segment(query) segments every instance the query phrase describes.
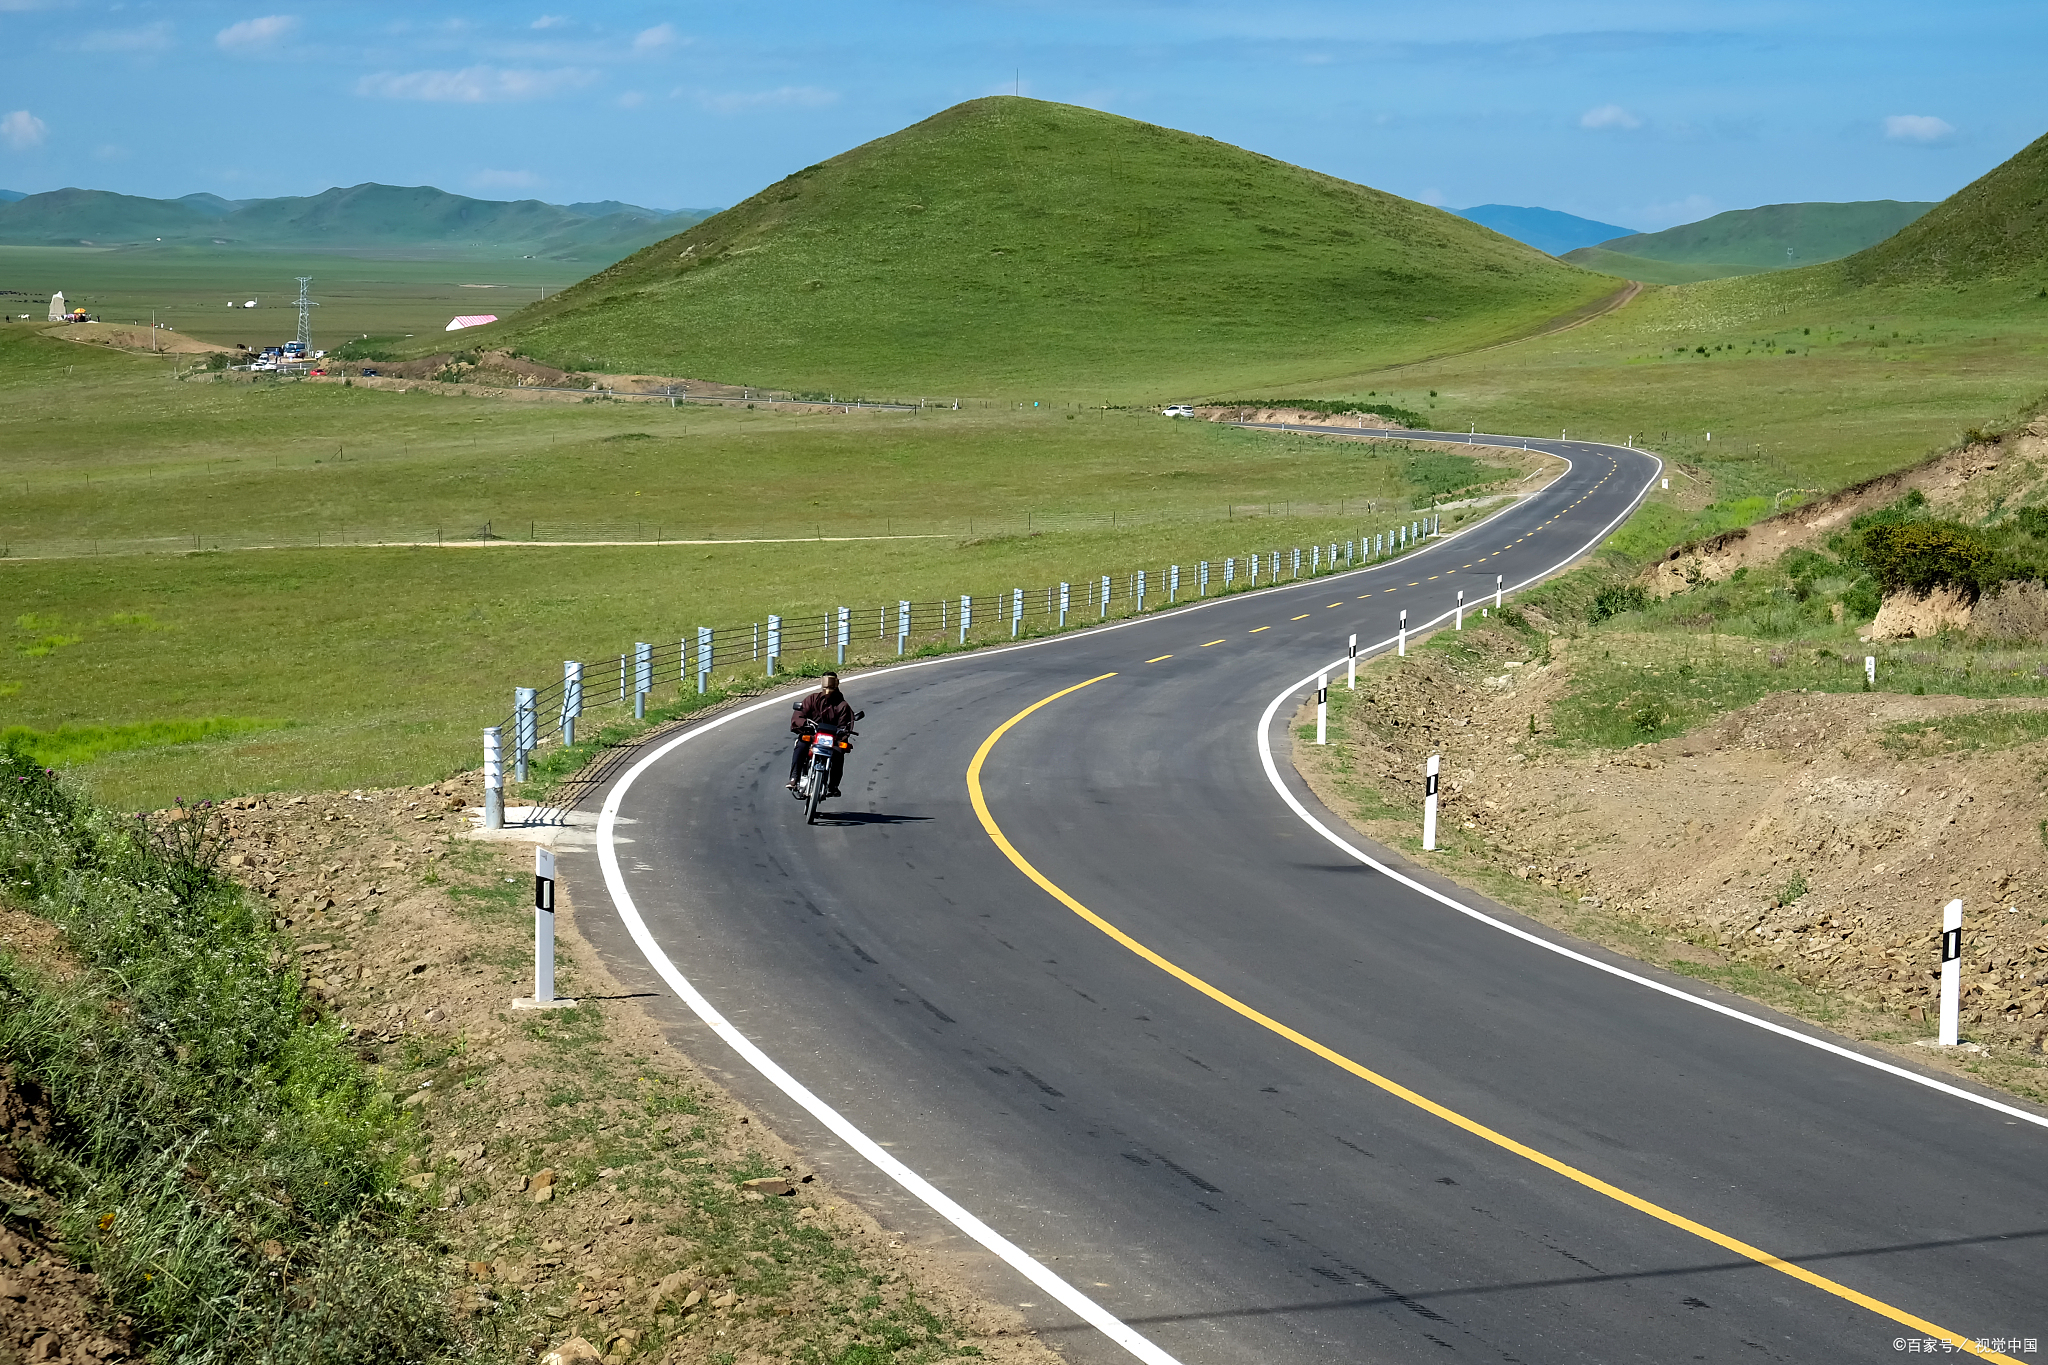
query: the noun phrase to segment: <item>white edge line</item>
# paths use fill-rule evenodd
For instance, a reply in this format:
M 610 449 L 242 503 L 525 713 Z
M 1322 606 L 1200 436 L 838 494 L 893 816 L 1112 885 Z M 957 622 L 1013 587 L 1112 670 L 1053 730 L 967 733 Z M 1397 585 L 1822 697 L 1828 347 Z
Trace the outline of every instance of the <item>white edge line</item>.
M 727 1020 L 679 969 L 655 940 L 625 885 L 613 838 L 626 791 L 648 769 L 687 742 L 738 719 L 787 700 L 787 694 L 778 694 L 688 729 L 641 757 L 612 787 L 601 810 L 597 828 L 597 849 L 606 887 L 634 943 L 667 985 L 706 1025 L 753 1068 L 871 1164 L 1133 1356 L 1152 1365 L 1181 1365 L 1176 1359 L 1075 1288 L 904 1164 L 798 1081 Z M 1012 645 L 907 661 L 852 675 L 866 677 L 1065 642 L 1080 632 L 1070 632 Z M 1286 586 L 1308 587 L 1320 582 L 1402 566 L 1404 557 Z M 1493 515 L 1438 540 L 1438 546 L 1471 533 L 1535 499 L 1509 503 Z M 1159 617 L 1150 614 L 1096 627 L 1096 633 L 1141 625 Z M 1222 604 L 1250 591 L 1190 603 L 1182 612 Z M 1282 787 L 1281 792 L 1297 812 L 1327 837 L 1333 838 Z M 1566 460 L 1568 478 L 1574 461 L 1558 452 L 1548 452 Z
M 1256 746 L 1267 777 L 1284 802 L 1310 828 L 1357 861 L 1443 905 L 1495 929 L 1589 967 L 1709 1011 L 2043 1128 L 2048 1128 L 2047 1118 L 1694 994 L 1587 955 L 1499 919 L 1432 888 L 1379 861 L 1324 825 L 1289 790 L 1280 775 L 1270 740 L 1273 719 L 1279 707 L 1294 693 L 1313 684 L 1324 669 L 1317 669 L 1280 692 L 1264 710 L 1257 729 Z M 1533 576 L 1508 591 L 1519 591 L 1569 566 L 1631 514 L 1649 490 L 1648 484 L 1629 508 L 1572 555 L 1546 571 Z M 1410 631 L 1411 635 L 1450 618 L 1448 612 Z M 1394 643 L 1392 636 L 1369 647 L 1367 652 L 1378 653 Z M 1344 664 L 1341 656 L 1326 667 L 1333 669 Z M 1658 472 L 1650 477 L 1653 484 L 1663 467 L 1660 459 Z
M 779 694 L 682 733 L 638 760 L 614 786 L 600 813 L 596 843 L 607 888 L 636 945 L 661 977 L 706 1025 L 758 1072 L 877 1169 L 1129 1353 L 1149 1365 L 1179 1365 L 1175 1358 L 1092 1300 L 908 1167 L 798 1081 L 720 1014 L 710 1001 L 684 976 L 653 937 L 625 885 L 613 840 L 620 805 L 628 789 L 645 770 L 680 746 L 733 720 L 787 700 Z

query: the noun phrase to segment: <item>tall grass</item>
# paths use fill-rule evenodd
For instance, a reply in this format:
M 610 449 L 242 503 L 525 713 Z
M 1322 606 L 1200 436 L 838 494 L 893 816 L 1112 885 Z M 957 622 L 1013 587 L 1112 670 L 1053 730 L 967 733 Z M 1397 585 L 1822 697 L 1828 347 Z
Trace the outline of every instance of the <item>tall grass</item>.
M 0 1053 L 18 1084 L 39 1090 L 53 1112 L 52 1139 L 25 1152 L 35 1177 L 63 1201 L 58 1227 L 70 1251 L 93 1269 L 160 1358 L 189 1362 L 337 1362 L 435 1359 L 451 1352 L 454 1340 L 431 1275 L 411 1249 L 409 1218 L 392 1200 L 394 1171 L 385 1156 L 400 1122 L 344 1049 L 346 1033 L 302 996 L 282 944 L 213 863 L 219 846 L 206 808 L 153 824 L 93 807 L 18 748 L 0 751 L 0 850 L 10 899 L 59 925 L 78 971 L 61 974 L 0 951 Z

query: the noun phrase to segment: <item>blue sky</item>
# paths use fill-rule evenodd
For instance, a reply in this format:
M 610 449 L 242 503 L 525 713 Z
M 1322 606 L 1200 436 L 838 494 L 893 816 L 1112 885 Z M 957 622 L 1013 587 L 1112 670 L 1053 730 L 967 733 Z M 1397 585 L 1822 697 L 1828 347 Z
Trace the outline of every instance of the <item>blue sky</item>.
M 790 171 L 979 95 L 1012 90 L 1183 128 L 1433 204 L 1536 204 L 1649 230 L 1733 208 L 1794 200 L 1940 199 L 2048 130 L 2048 91 L 2035 68 L 2048 43 L 2048 4 L 1818 0 L 1600 3 L 1085 3 L 782 3 L 774 6 L 353 0 L 287 9 L 199 0 L 0 0 L 0 187 L 30 192 L 75 185 L 164 197 L 205 189 L 231 198 L 303 193 L 366 181 L 431 185 L 490 198 L 619 199 L 667 208 L 727 206 Z

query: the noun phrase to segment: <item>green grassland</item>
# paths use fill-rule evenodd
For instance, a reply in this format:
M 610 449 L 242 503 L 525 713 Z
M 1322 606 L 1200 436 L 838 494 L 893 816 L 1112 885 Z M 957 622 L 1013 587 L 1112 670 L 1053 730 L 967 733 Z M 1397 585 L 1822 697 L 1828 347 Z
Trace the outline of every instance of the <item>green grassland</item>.
M 1783 270 L 1839 259 L 1885 240 L 1934 207 L 1924 202 L 1879 201 L 1779 204 L 1724 213 L 1659 232 L 1624 236 L 1564 254 L 1563 259 L 1593 269 L 1654 283 L 1678 283 L 1743 274 Z
M 1638 532 L 1666 543 L 1755 520 L 1780 505 L 1909 464 L 1965 439 L 1972 429 L 1995 430 L 2039 406 L 2048 387 L 2048 303 L 2031 280 L 1987 280 L 1968 287 L 1843 288 L 1837 263 L 1807 271 L 1648 291 L 1626 308 L 1562 335 L 1402 369 L 1329 381 L 1325 391 L 1347 395 L 1371 388 L 1398 401 L 1435 390 L 1442 414 L 1477 423 L 1481 430 L 1570 435 L 1649 446 L 1681 465 L 1672 482 L 1713 506 L 1689 521 L 1668 507 L 1648 513 Z
M 1206 392 L 1255 391 L 1342 356 L 1350 369 L 1455 350 L 1528 332 L 1614 292 L 1618 286 L 1453 215 L 1193 135 L 1071 106 L 1005 97 L 973 101 L 807 169 L 481 335 L 562 368 L 674 374 L 843 394 L 1000 394 L 1107 401 L 1185 398 Z
M 526 404 L 302 383 L 176 378 L 176 360 L 126 355 L 0 329 L 0 436 L 11 452 L 0 516 L 0 547 L 16 557 L 140 548 L 170 549 L 470 538 L 488 523 L 500 537 L 563 540 L 719 539 L 936 534 L 951 537 L 1299 514 L 1358 511 L 1364 498 L 1407 502 L 1411 484 L 1383 442 L 1332 443 L 1122 410 L 986 408 L 816 414 L 783 410 L 614 403 Z M 1413 483 L 1451 491 L 1427 475 Z
M 1494 477 L 1461 455 L 1410 451 L 1397 443 L 1339 443 L 1121 412 L 984 410 L 851 417 L 595 403 L 539 406 L 312 385 L 173 381 L 169 362 L 81 348 L 26 331 L 0 335 L 0 440 L 13 453 L 5 535 L 86 545 L 173 531 L 164 553 L 0 559 L 0 724 L 36 752 L 79 764 L 104 799 L 133 807 L 193 795 L 287 787 L 362 787 L 428 779 L 472 763 L 476 729 L 509 709 L 510 687 L 558 678 L 562 658 L 608 659 L 637 639 L 672 642 L 688 629 L 909 599 L 926 601 L 1232 556 L 1387 529 L 1415 507 Z M 832 543 L 212 551 L 317 525 L 404 532 L 545 519 L 558 529 L 635 530 L 662 519 L 678 532 L 824 534 L 934 532 L 929 538 Z M 864 614 L 856 657 L 890 654 Z
M 42 326 L 53 290 L 108 322 L 149 324 L 154 309 L 158 321 L 208 341 L 255 346 L 287 342 L 296 336 L 298 276 L 312 276 L 313 346 L 325 348 L 362 335 L 439 337 L 452 316 L 479 313 L 507 314 L 587 275 L 592 261 L 521 259 L 447 251 L 390 252 L 169 245 L 144 248 L 0 245 L 0 307 L 20 326 L 20 314 L 30 314 L 30 326 Z M 252 298 L 260 303 L 256 310 L 226 307 Z

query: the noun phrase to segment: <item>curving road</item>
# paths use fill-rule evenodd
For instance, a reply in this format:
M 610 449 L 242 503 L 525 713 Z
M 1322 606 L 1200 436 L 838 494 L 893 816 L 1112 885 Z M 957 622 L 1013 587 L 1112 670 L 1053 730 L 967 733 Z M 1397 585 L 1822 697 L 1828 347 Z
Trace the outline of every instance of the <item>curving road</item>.
M 648 752 L 605 796 L 597 855 L 565 858 L 562 876 L 615 970 L 658 991 L 673 1032 L 845 1189 L 1024 1316 L 1073 1360 L 1274 1361 L 1852 1361 L 1893 1359 L 1931 1333 L 2048 1343 L 2048 1132 L 2034 1110 L 1994 1105 L 1808 1044 L 1818 1031 L 1558 936 L 1445 885 L 1354 838 L 1364 863 L 1304 820 L 1343 829 L 1285 769 L 1285 729 L 1313 671 L 1341 657 L 1349 633 L 1378 646 L 1404 606 L 1414 622 L 1549 572 L 1597 542 L 1656 480 L 1655 458 L 1617 446 L 1531 441 L 1574 462 L 1544 494 L 1399 561 L 1029 645 L 882 670 L 846 685 L 868 717 L 833 819 L 809 829 L 786 794 L 786 702 L 731 713 Z M 916 1196 L 920 1177 L 1005 1237 L 978 1243 Z

